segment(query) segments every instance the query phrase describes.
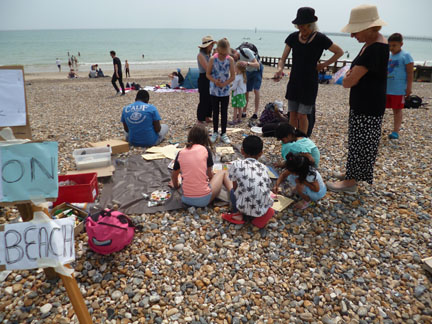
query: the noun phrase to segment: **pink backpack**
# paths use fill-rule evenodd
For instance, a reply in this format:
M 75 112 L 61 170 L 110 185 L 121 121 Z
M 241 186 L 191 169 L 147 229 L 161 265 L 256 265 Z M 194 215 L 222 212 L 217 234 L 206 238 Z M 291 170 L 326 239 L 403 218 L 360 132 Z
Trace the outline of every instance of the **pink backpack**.
M 94 214 L 87 218 L 86 223 L 86 231 L 88 235 L 88 243 L 90 247 L 94 252 L 105 255 L 122 250 L 125 247 L 130 244 L 134 236 L 135 227 L 131 219 L 127 216 L 120 212 L 106 209 L 98 213 Z

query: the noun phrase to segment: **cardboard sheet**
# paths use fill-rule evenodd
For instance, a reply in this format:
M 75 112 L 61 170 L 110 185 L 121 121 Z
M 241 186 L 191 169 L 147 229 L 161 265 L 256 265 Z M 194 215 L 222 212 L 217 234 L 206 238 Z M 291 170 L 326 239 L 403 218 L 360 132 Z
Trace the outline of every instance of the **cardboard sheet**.
M 229 146 L 230 147 L 216 147 L 216 153 L 222 155 L 233 154 L 235 153 L 233 147 Z
M 103 147 L 110 146 L 112 150 L 112 154 L 118 154 L 126 152 L 130 151 L 129 150 L 129 143 L 123 140 L 117 139 L 111 139 L 109 140 L 97 142 L 90 142 L 89 145 L 91 147 Z
M 279 212 L 283 210 L 293 203 L 294 201 L 291 199 L 280 195 L 276 195 L 276 196 L 274 199 L 274 203 L 272 207 L 274 210 Z
M 103 177 L 107 177 L 112 176 L 115 169 L 116 168 L 112 165 L 109 166 L 100 168 L 99 168 L 80 170 L 69 171 L 66 173 L 67 175 L 80 174 L 93 172 L 97 173 L 97 176 L 98 178 Z
M 145 154 L 152 153 L 157 153 L 162 154 L 167 158 L 171 159 L 171 160 L 175 159 L 175 158 L 177 154 L 180 150 L 181 149 L 177 148 L 177 145 L 167 145 L 165 146 L 154 146 L 146 150 Z

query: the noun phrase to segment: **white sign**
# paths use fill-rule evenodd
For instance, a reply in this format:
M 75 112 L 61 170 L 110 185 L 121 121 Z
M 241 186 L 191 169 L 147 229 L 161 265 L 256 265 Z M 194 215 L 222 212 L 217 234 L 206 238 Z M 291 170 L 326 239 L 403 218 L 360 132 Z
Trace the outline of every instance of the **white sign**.
M 47 267 L 47 263 L 61 265 L 69 263 L 75 260 L 74 238 L 74 229 L 75 221 L 74 216 L 57 220 L 53 220 L 45 222 L 40 221 L 36 222 L 32 221 L 5 225 L 3 230 L 0 234 L 0 266 L 4 266 L 8 270 L 30 269 Z
M 25 96 L 23 70 L 19 69 L 14 70 L 10 69 L 0 69 L 0 127 L 9 126 L 22 126 L 26 125 L 26 109 Z

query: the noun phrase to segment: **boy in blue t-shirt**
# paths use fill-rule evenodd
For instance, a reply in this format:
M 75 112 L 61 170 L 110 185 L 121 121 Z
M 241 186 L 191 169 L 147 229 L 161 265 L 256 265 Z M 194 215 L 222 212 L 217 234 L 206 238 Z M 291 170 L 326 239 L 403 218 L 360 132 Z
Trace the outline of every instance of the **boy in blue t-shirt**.
M 168 131 L 168 126 L 160 123 L 161 118 L 156 107 L 148 103 L 149 99 L 149 93 L 145 90 L 139 90 L 136 96 L 135 102 L 123 108 L 121 119 L 126 135 L 126 139 L 131 145 L 144 147 L 148 147 L 159 144 L 165 137 Z
M 413 59 L 410 54 L 402 50 L 403 43 L 403 39 L 402 35 L 398 33 L 393 33 L 388 39 L 389 48 L 391 53 L 388 63 L 387 95 L 386 104 L 386 108 L 392 108 L 394 115 L 394 130 L 389 136 L 390 139 L 399 139 L 399 133 L 402 121 L 402 110 L 404 107 L 404 97 L 408 97 L 411 93 L 412 89 L 413 75 L 413 65 L 414 67 Z

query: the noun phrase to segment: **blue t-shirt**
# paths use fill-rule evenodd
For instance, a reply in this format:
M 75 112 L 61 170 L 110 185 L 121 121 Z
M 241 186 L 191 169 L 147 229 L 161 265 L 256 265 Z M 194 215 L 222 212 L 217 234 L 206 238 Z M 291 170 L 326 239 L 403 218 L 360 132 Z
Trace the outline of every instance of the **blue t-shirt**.
M 281 152 L 282 156 L 286 161 L 286 155 L 289 153 L 297 154 L 302 153 L 310 153 L 313 158 L 315 162 L 315 167 L 317 167 L 318 169 L 320 158 L 320 153 L 314 142 L 308 138 L 302 138 L 298 140 L 293 142 L 288 143 L 284 143 L 283 142 Z
M 387 94 L 392 95 L 405 95 L 406 93 L 407 82 L 406 65 L 414 62 L 410 54 L 401 50 L 400 52 L 394 55 L 390 53 L 388 64 L 387 90 Z
M 155 106 L 141 101 L 138 101 L 123 108 L 121 122 L 126 123 L 129 130 L 129 141 L 131 145 L 140 146 L 153 146 L 156 142 L 159 136 L 154 129 L 153 122 L 155 121 L 162 120 Z

